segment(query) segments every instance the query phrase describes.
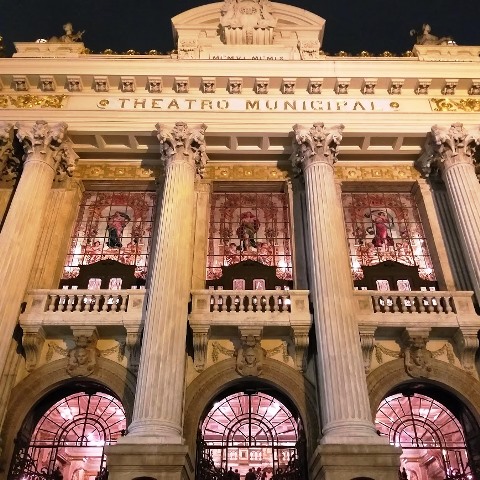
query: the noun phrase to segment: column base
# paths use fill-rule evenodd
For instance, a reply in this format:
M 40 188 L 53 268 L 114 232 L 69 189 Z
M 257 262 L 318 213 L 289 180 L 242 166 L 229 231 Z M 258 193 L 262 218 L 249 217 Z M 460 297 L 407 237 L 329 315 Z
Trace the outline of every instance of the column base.
M 363 444 L 355 445 L 341 444 L 339 445 L 327 444 L 325 445 L 319 445 L 312 456 L 309 467 L 310 475 L 309 480 L 398 480 L 398 473 L 400 466 L 400 459 L 401 449 L 390 445 L 367 445 Z
M 107 466 L 109 473 L 109 480 L 131 480 L 138 477 L 146 477 L 158 480 L 193 480 L 194 476 L 194 469 L 187 446 L 183 445 L 153 444 L 139 443 L 137 438 L 135 443 L 128 443 L 125 441 L 105 448 L 105 452 L 107 457 Z

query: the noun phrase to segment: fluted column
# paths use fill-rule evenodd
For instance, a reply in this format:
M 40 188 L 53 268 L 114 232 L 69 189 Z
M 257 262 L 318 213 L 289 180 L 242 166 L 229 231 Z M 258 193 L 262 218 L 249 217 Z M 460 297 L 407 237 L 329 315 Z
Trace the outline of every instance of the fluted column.
M 310 264 L 311 296 L 314 307 L 314 319 L 318 349 L 317 364 L 323 432 L 322 444 L 381 443 L 372 423 L 358 329 L 354 316 L 353 291 L 341 204 L 335 183 L 333 166 L 336 159 L 337 147 L 342 138 L 343 124 L 327 129 L 320 122 L 311 128 L 295 125 L 294 152 L 292 156 L 294 168 L 302 169 L 305 183 L 308 229 L 308 242 L 311 252 Z
M 417 162 L 417 167 L 427 176 L 434 172 L 441 173 L 446 187 L 447 193 L 466 256 L 466 263 L 478 303 L 480 303 L 480 222 L 480 185 L 475 173 L 474 160 L 475 149 L 480 143 L 480 126 L 466 131 L 462 123 L 454 123 L 449 127 L 433 126 L 428 136 L 424 152 Z
M 66 136 L 68 126 L 63 123 L 50 126 L 45 121 L 38 121 L 32 125 L 17 124 L 17 137 L 23 145 L 25 153 L 23 159 L 24 167 L 4 224 L 0 237 L 0 283 L 3 287 L 0 291 L 0 332 L 0 364 L 4 366 L 12 334 L 24 296 L 36 252 L 36 248 L 40 233 L 44 214 L 49 194 L 55 174 L 60 171 L 68 175 L 72 174 L 77 158 Z M 12 130 L 13 126 L 2 125 L 1 131 Z
M 194 208 L 195 196 L 194 185 L 196 173 L 201 174 L 206 161 L 204 137 L 205 124 L 191 129 L 184 122 L 178 122 L 172 129 L 158 123 L 157 127 L 162 159 L 165 163 L 166 173 L 161 211 L 157 229 L 157 237 L 149 284 L 149 297 L 144 326 L 143 339 L 133 418 L 125 442 L 138 437 L 149 437 L 149 443 L 178 444 L 184 443 L 182 436 L 185 363 L 185 346 L 188 306 L 192 269 Z

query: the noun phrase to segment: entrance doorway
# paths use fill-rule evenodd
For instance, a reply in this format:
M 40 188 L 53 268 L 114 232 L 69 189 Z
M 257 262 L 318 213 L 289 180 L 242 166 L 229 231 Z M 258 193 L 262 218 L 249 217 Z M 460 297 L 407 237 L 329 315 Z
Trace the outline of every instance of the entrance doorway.
M 237 471 L 243 479 L 250 470 L 257 476 L 250 477 L 263 480 L 306 479 L 304 434 L 300 419 L 278 399 L 266 393 L 245 391 L 229 395 L 214 403 L 200 424 L 197 454 L 196 480 L 221 480 L 234 478 L 231 473 Z
M 126 428 L 125 412 L 120 402 L 110 394 L 95 391 L 91 392 L 82 391 L 68 395 L 53 403 L 47 399 L 35 407 L 27 418 L 16 440 L 15 451 L 10 470 L 8 480 L 93 480 L 105 476 L 106 459 L 104 453 L 104 446 L 114 444 Z
M 445 405 L 426 395 L 412 392 L 404 394 L 399 392 L 384 399 L 378 409 L 375 422 L 378 434 L 388 437 L 390 444 L 402 447 L 401 463 L 408 480 L 476 480 L 477 478 L 472 470 L 472 463 L 469 458 L 464 431 L 459 420 Z

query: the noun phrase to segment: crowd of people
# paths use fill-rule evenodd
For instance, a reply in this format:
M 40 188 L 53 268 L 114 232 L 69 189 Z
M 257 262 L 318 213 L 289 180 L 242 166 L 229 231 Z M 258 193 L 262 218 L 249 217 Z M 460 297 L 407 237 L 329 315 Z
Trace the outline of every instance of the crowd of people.
M 266 468 L 262 470 L 259 466 L 257 469 L 251 467 L 244 477 L 243 480 L 268 480 L 272 477 L 273 472 L 271 468 Z M 231 466 L 226 476 L 227 480 L 242 480 L 242 479 L 241 475 L 236 468 L 234 472 Z

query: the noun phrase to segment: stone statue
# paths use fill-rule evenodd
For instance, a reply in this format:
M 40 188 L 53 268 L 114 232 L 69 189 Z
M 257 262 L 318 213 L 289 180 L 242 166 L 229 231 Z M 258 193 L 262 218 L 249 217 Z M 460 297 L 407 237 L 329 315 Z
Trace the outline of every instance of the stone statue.
M 73 25 L 69 22 L 65 24 L 64 23 L 63 27 L 65 34 L 59 37 L 53 36 L 47 41 L 50 43 L 72 43 L 81 40 L 83 35 L 86 31 L 80 31 L 76 33 L 73 33 Z
M 410 32 L 410 36 L 416 36 L 416 45 L 446 45 L 450 43 L 454 43 L 452 38 L 447 36 L 448 37 L 438 37 L 430 33 L 431 32 L 431 28 L 429 24 L 422 24 L 422 32 L 420 33 L 413 29 Z
M 262 374 L 263 362 L 265 356 L 265 352 L 261 346 L 259 341 L 255 339 L 251 334 L 242 342 L 241 348 L 237 352 L 237 356 L 236 369 L 239 374 L 243 376 L 258 376 Z
M 87 376 L 93 373 L 96 366 L 96 362 L 99 352 L 93 344 L 93 340 L 86 336 L 82 335 L 76 338 L 76 346 L 68 352 L 68 358 L 67 373 L 72 376 Z

